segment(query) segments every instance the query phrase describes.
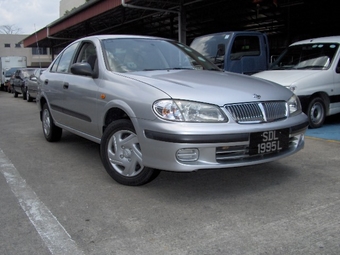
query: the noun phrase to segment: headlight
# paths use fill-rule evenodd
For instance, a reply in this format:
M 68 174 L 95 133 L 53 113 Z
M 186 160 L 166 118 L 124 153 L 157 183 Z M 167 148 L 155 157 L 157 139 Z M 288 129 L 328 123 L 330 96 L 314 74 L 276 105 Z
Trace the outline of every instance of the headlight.
M 294 95 L 288 100 L 287 104 L 288 106 L 289 116 L 292 116 L 300 114 L 302 111 L 302 110 L 299 98 L 295 95 Z
M 189 101 L 175 100 L 158 100 L 153 105 L 153 109 L 157 116 L 163 119 L 168 120 L 183 122 L 223 122 L 228 121 L 227 117 L 223 113 L 218 106 L 208 104 Z

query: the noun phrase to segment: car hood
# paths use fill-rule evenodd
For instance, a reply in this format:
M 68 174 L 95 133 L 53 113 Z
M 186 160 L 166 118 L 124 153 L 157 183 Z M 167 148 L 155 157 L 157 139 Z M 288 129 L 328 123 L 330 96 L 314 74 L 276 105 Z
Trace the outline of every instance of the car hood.
M 264 71 L 251 75 L 254 77 L 256 77 L 271 81 L 279 84 L 284 86 L 288 86 L 302 79 L 315 75 L 319 74 L 323 70 L 266 70 L 268 71 Z
M 227 103 L 248 102 L 255 101 L 278 100 L 287 100 L 292 96 L 292 92 L 285 88 L 276 84 L 266 81 L 245 75 L 226 72 L 191 70 L 163 70 L 161 71 L 136 72 L 120 74 L 126 77 L 132 79 L 145 83 L 161 90 L 170 97 L 176 99 L 185 99 L 216 104 L 221 106 Z

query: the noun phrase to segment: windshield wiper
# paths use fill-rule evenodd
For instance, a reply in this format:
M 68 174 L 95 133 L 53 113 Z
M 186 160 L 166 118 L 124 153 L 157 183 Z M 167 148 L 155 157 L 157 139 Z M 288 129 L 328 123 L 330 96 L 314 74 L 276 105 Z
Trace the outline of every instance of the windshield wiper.
M 298 67 L 295 69 L 321 69 L 325 68 L 325 66 L 319 65 L 312 65 L 310 66 Z
M 165 70 L 169 70 L 167 69 L 159 69 L 153 68 L 155 69 L 144 69 L 141 71 L 154 71 Z
M 205 69 L 203 70 L 214 71 L 222 71 L 222 69 L 216 68 L 208 68 L 210 69 Z
M 171 68 L 167 68 L 167 70 L 196 70 L 194 68 L 190 68 L 186 67 L 188 68 L 182 67 L 173 67 Z
M 288 70 L 297 69 L 292 66 L 278 66 L 280 67 L 277 66 L 275 67 L 270 68 L 270 70 Z
M 172 67 L 174 68 L 170 68 L 154 69 L 143 69 L 143 71 L 151 71 L 166 70 L 196 70 L 193 68 L 186 68 L 176 67 Z

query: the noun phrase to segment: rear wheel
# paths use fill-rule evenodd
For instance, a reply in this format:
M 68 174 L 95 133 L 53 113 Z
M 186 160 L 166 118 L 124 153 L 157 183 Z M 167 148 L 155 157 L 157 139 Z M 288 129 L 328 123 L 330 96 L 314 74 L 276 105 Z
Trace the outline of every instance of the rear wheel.
M 160 171 L 152 168 L 144 167 L 142 159 L 142 153 L 137 136 L 131 121 L 127 120 L 119 120 L 113 122 L 106 128 L 101 141 L 100 150 L 102 162 L 106 170 L 111 177 L 120 184 L 132 186 L 137 186 L 145 184 L 151 181 L 157 177 Z
M 44 135 L 47 141 L 52 142 L 60 140 L 62 135 L 62 129 L 58 127 L 55 125 L 51 115 L 48 107 L 47 104 L 44 104 L 42 114 L 42 126 Z
M 309 127 L 312 128 L 318 128 L 322 126 L 325 120 L 326 116 L 326 110 L 325 105 L 322 99 L 318 97 L 314 98 L 313 98 L 309 104 L 307 113 L 309 120 Z

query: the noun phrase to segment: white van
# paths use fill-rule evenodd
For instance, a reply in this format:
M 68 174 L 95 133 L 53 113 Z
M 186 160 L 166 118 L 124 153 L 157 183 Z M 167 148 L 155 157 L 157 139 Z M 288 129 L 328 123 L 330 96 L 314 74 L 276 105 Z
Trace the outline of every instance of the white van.
M 340 52 L 340 36 L 332 36 L 305 40 L 293 43 L 284 51 L 272 65 L 269 70 L 254 74 L 253 76 L 261 78 L 275 82 L 292 90 L 300 99 L 304 112 L 308 115 L 310 128 L 318 128 L 322 126 L 327 116 L 340 113 L 340 66 L 339 62 Z

